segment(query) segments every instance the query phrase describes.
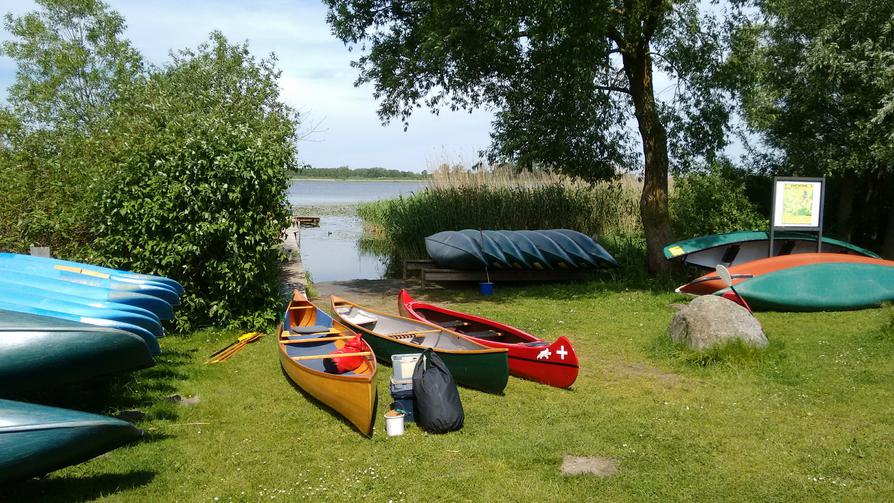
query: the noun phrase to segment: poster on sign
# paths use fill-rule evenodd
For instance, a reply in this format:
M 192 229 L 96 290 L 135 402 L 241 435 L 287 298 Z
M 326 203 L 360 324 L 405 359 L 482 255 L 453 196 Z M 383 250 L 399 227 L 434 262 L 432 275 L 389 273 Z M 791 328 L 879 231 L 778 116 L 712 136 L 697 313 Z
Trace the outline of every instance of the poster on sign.
M 821 224 L 821 219 L 823 192 L 823 179 L 776 179 L 774 190 L 774 217 L 773 226 L 779 228 L 797 228 L 803 230 L 818 230 Z

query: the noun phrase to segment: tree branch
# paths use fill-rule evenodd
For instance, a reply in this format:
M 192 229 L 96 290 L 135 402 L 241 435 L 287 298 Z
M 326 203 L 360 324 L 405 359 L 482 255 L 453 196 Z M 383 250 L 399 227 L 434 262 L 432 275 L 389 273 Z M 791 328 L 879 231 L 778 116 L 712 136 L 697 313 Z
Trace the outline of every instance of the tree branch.
M 594 85 L 595 89 L 607 91 L 612 92 L 618 92 L 626 94 L 631 95 L 630 89 L 624 87 L 609 85 Z

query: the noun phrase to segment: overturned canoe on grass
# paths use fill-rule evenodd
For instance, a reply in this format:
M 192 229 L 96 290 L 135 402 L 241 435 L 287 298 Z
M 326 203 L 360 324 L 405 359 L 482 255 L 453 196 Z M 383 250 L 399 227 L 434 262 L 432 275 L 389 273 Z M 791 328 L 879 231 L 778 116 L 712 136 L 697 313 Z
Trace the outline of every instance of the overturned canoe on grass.
M 295 291 L 284 315 L 278 334 L 278 345 L 281 366 L 290 379 L 306 392 L 344 417 L 364 435 L 372 436 L 377 402 L 377 389 L 375 383 L 377 368 L 375 356 L 369 346 L 354 332 L 334 320 L 307 300 L 300 292 Z M 344 351 L 346 344 L 361 344 L 358 351 Z M 350 363 L 352 358 L 357 365 L 348 365 L 350 369 L 343 368 L 342 362 Z
M 864 263 L 833 262 L 806 265 L 780 270 L 749 279 L 735 286 L 736 290 L 754 310 L 769 311 L 829 311 L 852 310 L 877 307 L 883 303 L 894 301 L 894 267 L 882 264 Z M 729 289 L 724 289 L 714 293 L 739 303 L 738 297 Z
M 153 366 L 155 362 L 145 342 L 138 336 L 128 332 L 48 317 L 0 310 L 0 396 L 9 396 L 32 391 L 52 389 L 56 387 L 141 369 Z
M 570 341 L 564 335 L 551 344 L 539 338 L 514 327 L 478 316 L 452 310 L 413 299 L 406 290 L 401 290 L 398 299 L 398 306 L 402 316 L 431 323 L 457 332 L 487 347 L 507 349 L 508 353 L 509 372 L 515 376 L 562 388 L 568 388 L 575 382 L 579 371 L 578 359 Z
M 82 462 L 117 448 L 139 438 L 142 432 L 129 423 L 113 418 L 71 410 L 6 400 L 0 400 L 0 484 L 16 481 L 42 475 L 61 468 Z
M 383 313 L 359 305 L 332 295 L 331 300 L 333 311 L 340 320 L 355 331 L 362 334 L 380 361 L 390 364 L 392 355 L 421 353 L 429 347 L 440 356 L 450 371 L 456 383 L 460 385 L 492 393 L 501 393 L 508 382 L 508 361 L 506 348 L 490 348 L 459 334 L 430 323 Z
M 860 255 L 829 253 L 803 253 L 799 254 L 778 256 L 748 262 L 728 268 L 734 286 L 751 279 L 785 269 L 820 263 L 861 263 L 894 266 L 894 262 Z M 677 288 L 675 292 L 696 295 L 708 295 L 728 287 L 716 272 L 710 272 L 688 283 Z
M 719 264 L 729 267 L 769 257 L 769 234 L 764 231 L 740 231 L 730 233 L 702 236 L 673 243 L 666 245 L 663 250 L 666 259 L 671 260 L 675 259 L 682 260 L 684 264 L 706 269 L 713 269 Z M 816 236 L 797 232 L 783 231 L 774 234 L 774 250 L 771 256 L 777 256 L 816 252 Z M 823 253 L 853 254 L 876 258 L 881 258 L 871 251 L 843 241 L 823 237 L 821 249 Z
M 444 231 L 425 238 L 426 248 L 432 260 L 442 267 L 463 270 L 502 269 L 529 269 L 540 270 L 563 269 L 589 269 L 619 266 L 615 260 L 605 249 L 589 236 L 569 229 L 534 230 L 480 230 L 467 229 L 458 231 Z

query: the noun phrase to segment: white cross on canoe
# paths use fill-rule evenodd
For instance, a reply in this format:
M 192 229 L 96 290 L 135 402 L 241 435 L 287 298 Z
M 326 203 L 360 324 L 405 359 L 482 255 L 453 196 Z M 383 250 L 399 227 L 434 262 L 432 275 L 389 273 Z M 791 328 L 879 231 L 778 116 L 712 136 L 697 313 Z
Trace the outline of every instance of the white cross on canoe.
M 564 348 L 564 345 L 562 345 L 559 350 L 556 351 L 556 355 L 557 353 L 563 361 L 568 353 Z

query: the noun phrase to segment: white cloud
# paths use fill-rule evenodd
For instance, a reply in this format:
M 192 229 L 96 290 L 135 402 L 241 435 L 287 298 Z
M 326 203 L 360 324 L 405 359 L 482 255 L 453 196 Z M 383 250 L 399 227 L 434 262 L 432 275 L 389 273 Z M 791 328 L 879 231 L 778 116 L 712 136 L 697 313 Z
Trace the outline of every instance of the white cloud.
M 300 111 L 304 129 L 318 124 L 317 131 L 299 145 L 299 155 L 304 161 L 320 167 L 347 165 L 354 167 L 378 166 L 418 171 L 443 162 L 474 161 L 475 152 L 489 145 L 490 114 L 484 111 L 473 113 L 443 111 L 438 117 L 422 110 L 411 118 L 408 133 L 399 122 L 383 128 L 376 114 L 377 106 L 370 86 L 354 87 L 357 74 L 349 62 L 358 55 L 351 53 L 334 37 L 325 21 L 326 9 L 320 0 L 262 1 L 243 2 L 233 1 L 160 0 L 149 2 L 107 0 L 111 7 L 125 17 L 128 26 L 126 35 L 147 59 L 156 64 L 161 64 L 168 60 L 169 51 L 198 46 L 214 30 L 219 30 L 232 42 L 248 41 L 252 53 L 262 57 L 275 52 L 282 75 L 280 84 L 284 101 Z M 14 67 L 9 59 L 0 57 L 0 89 L 4 89 L 14 80 Z M 6 0 L 0 10 L 18 15 L 34 8 L 32 1 Z M 0 32 L 0 38 L 9 37 L 8 33 Z

